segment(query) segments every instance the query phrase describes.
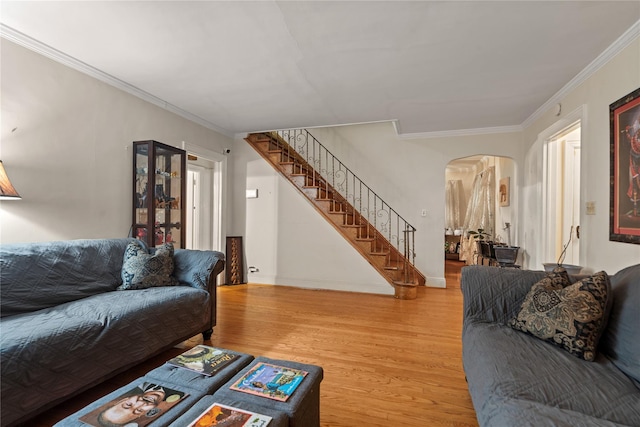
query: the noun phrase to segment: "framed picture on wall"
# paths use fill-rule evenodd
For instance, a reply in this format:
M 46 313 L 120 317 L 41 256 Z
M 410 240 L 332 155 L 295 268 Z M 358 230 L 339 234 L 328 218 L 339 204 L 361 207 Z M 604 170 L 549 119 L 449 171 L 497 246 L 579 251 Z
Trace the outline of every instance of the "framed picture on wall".
M 640 244 L 640 88 L 621 98 L 610 105 L 610 241 L 616 241 L 629 243 Z
M 510 177 L 504 177 L 499 180 L 499 206 L 506 207 L 510 205 Z

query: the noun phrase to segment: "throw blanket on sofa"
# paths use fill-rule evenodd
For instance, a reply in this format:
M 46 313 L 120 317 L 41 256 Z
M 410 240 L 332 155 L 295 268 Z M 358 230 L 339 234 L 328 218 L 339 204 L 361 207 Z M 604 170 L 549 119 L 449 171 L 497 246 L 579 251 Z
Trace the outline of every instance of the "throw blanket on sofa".
M 212 280 L 223 268 L 224 255 L 218 252 L 183 250 L 176 251 L 174 277 L 179 285 L 154 287 L 136 290 L 115 290 L 122 284 L 121 273 L 125 249 L 134 239 L 99 239 L 43 243 L 6 245 L 0 246 L 0 337 L 2 414 L 0 425 L 7 426 L 23 421 L 52 406 L 192 336 L 210 329 L 215 321 L 215 285 Z

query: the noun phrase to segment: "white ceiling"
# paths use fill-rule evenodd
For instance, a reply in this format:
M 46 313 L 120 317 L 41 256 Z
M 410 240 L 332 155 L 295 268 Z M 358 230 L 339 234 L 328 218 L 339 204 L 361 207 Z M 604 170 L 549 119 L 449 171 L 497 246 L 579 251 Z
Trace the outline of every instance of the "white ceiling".
M 8 31 L 27 40 L 34 40 L 202 119 L 212 127 L 230 135 L 249 131 L 395 120 L 400 132 L 406 134 L 520 126 L 640 19 L 640 1 L 185 1 L 1 1 L 0 17 L 5 38 Z

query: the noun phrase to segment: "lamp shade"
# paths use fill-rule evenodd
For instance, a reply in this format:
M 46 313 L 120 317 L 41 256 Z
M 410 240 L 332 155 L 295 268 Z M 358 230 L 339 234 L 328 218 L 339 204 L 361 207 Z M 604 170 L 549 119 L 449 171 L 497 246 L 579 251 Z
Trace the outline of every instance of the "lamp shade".
M 21 197 L 13 186 L 6 172 L 3 164 L 0 159 L 0 200 L 17 200 L 21 199 Z

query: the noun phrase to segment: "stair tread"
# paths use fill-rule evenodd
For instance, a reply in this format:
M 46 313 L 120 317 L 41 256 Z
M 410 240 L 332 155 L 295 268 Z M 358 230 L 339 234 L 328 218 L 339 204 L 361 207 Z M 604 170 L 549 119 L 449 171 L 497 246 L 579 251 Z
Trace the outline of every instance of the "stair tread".
M 369 252 L 370 255 L 375 256 L 385 256 L 385 257 L 389 255 L 389 253 L 387 252 Z

